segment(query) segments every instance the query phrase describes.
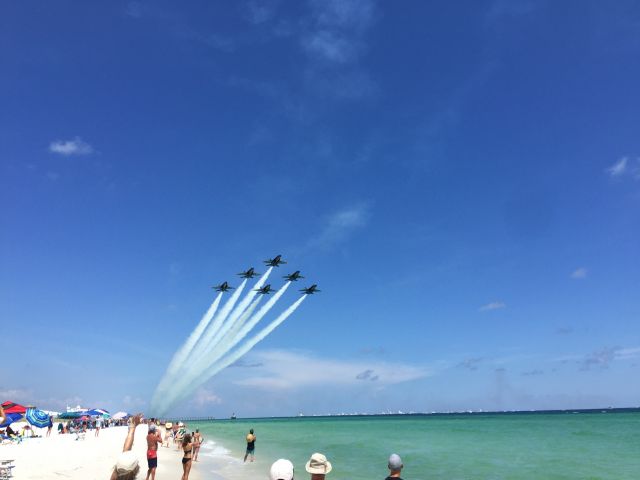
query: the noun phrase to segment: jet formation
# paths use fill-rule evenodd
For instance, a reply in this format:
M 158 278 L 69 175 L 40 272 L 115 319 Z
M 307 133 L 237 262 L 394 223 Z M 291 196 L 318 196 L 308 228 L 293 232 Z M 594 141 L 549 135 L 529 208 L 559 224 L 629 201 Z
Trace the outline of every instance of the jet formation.
M 320 292 L 321 291 L 317 289 L 317 285 L 316 284 L 312 284 L 311 287 L 300 289 L 299 291 L 304 293 L 305 294 L 312 294 Z
M 255 276 L 260 275 L 260 273 L 255 272 L 253 267 L 252 267 L 247 270 L 247 271 L 236 274 L 238 275 L 242 278 L 248 279 L 252 279 Z
M 216 291 L 221 292 L 225 292 L 231 289 L 234 289 L 234 287 L 229 286 L 227 282 L 226 281 L 221 284 L 213 287 Z
M 277 267 L 288 262 L 284 261 L 281 255 L 278 255 L 273 258 L 264 261 L 265 265 L 272 267 Z M 256 276 L 261 274 L 255 271 L 253 266 L 245 271 L 238 273 L 237 275 L 245 279 L 251 279 Z M 296 281 L 305 277 L 301 275 L 301 271 L 297 270 L 292 273 L 282 277 L 288 281 Z M 221 284 L 213 287 L 217 292 L 226 292 L 233 289 L 226 281 Z M 268 284 L 260 288 L 253 290 L 262 295 L 269 294 L 275 290 Z M 310 287 L 299 290 L 305 294 L 313 294 L 319 292 L 315 283 Z

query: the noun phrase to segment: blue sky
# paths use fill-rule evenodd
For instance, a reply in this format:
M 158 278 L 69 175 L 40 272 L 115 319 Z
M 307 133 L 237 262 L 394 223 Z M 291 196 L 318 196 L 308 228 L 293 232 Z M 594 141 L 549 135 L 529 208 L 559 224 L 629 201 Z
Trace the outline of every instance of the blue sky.
M 0 37 L 0 201 L 0 314 L 8 343 L 0 396 L 56 410 L 72 403 L 113 409 L 144 410 L 174 351 L 180 346 L 215 297 L 209 287 L 224 280 L 237 285 L 236 273 L 280 252 L 289 262 L 279 274 L 298 269 L 324 292 L 306 300 L 298 311 L 237 365 L 224 370 L 175 412 L 218 415 L 281 415 L 348 411 L 565 408 L 638 405 L 640 362 L 640 156 L 638 112 L 640 108 L 640 5 L 633 1 L 564 3 L 543 1 L 403 2 L 360 0 L 258 1 L 218 2 L 15 2 L 2 6 Z M 277 306 L 282 310 L 298 296 L 290 291 Z

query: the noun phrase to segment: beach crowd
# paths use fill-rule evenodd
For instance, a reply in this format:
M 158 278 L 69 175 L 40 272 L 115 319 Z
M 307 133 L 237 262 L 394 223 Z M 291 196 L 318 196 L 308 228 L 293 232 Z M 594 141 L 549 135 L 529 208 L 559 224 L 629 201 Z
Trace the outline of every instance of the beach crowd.
M 190 433 L 182 422 L 173 423 L 169 422 L 162 424 L 154 418 L 144 421 L 141 414 L 132 417 L 129 421 L 128 433 L 121 452 L 111 474 L 110 480 L 135 480 L 141 469 L 137 458 L 131 451 L 136 428 L 143 423 L 147 423 L 147 469 L 146 480 L 155 480 L 155 474 L 157 466 L 157 454 L 159 445 L 169 448 L 171 443 L 178 446 L 183 452 L 182 462 L 183 472 L 181 480 L 188 480 L 192 462 L 197 461 L 198 453 L 203 442 L 203 437 L 198 430 Z M 333 467 L 331 463 L 323 453 L 313 453 L 305 465 L 305 469 L 310 475 L 310 480 L 325 480 L 325 476 L 331 472 Z M 269 480 L 294 480 L 294 465 L 289 459 L 278 459 L 271 466 L 268 474 Z M 388 459 L 387 465 L 389 473 L 385 480 L 402 480 L 401 473 L 404 466 L 400 456 L 394 453 Z M 247 446 L 244 461 L 254 461 L 256 436 L 252 428 L 246 436 Z M 161 431 L 160 426 L 164 426 L 164 437 Z

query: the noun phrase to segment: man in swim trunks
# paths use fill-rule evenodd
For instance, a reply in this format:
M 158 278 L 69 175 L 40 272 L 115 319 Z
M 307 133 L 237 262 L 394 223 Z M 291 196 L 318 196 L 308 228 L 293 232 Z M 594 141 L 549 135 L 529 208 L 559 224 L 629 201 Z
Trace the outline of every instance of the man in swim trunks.
M 154 423 L 149 423 L 149 429 L 147 437 L 146 436 L 148 450 L 147 448 L 148 474 L 147 472 L 146 480 L 148 480 L 151 476 L 151 480 L 155 480 L 155 474 L 157 466 L 157 455 L 158 443 L 162 442 L 161 436 Z
M 254 456 L 255 446 L 256 437 L 253 429 L 250 429 L 249 433 L 246 437 L 247 446 L 246 451 L 244 458 L 244 462 L 246 462 L 247 458 L 250 454 L 251 460 L 249 461 L 253 462 L 255 458 Z

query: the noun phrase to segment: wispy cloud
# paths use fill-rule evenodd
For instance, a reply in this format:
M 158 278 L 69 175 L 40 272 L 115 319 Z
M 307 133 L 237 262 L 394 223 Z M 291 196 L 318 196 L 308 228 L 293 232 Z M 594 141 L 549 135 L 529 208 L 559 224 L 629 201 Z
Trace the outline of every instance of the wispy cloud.
M 506 304 L 504 302 L 500 301 L 494 301 L 482 306 L 477 310 L 482 311 L 490 311 L 495 310 L 502 309 L 506 308 Z
M 275 15 L 279 2 L 276 0 L 251 0 L 246 3 L 244 8 L 246 17 L 249 22 L 255 25 L 262 24 L 272 19 Z
M 380 387 L 392 385 L 419 379 L 430 375 L 431 371 L 425 367 L 397 363 L 353 361 L 321 358 L 306 353 L 277 350 L 256 353 L 257 361 L 264 364 L 255 376 L 235 381 L 236 384 L 260 388 L 268 390 L 275 389 L 298 389 L 310 387 L 316 387 L 320 388 L 354 386 L 370 383 Z
M 321 232 L 308 242 L 310 248 L 330 249 L 345 241 L 357 230 L 367 225 L 370 217 L 370 209 L 367 203 L 361 203 L 335 212 L 327 217 L 324 227 Z
M 580 267 L 573 271 L 570 276 L 573 279 L 583 279 L 587 277 L 587 273 L 588 273 L 587 269 L 584 267 Z
M 65 156 L 82 155 L 87 155 L 93 153 L 93 147 L 89 144 L 85 142 L 79 137 L 76 137 L 71 140 L 57 140 L 50 143 L 49 148 L 50 152 Z
M 605 171 L 610 177 L 615 179 L 628 178 L 630 177 L 636 180 L 640 180 L 640 157 L 632 159 L 626 156 L 621 158 L 616 162 L 605 170 Z
M 210 405 L 222 404 L 222 398 L 209 389 L 204 388 L 200 388 L 195 394 L 193 398 L 193 403 L 200 407 Z
M 517 17 L 527 15 L 533 12 L 536 8 L 536 3 L 532 0 L 495 0 L 491 5 L 486 15 L 486 20 L 489 22 L 493 22 L 506 17 Z
M 606 170 L 611 177 L 618 177 L 622 175 L 627 171 L 628 157 L 622 157 L 616 162 Z
M 526 371 L 521 374 L 523 376 L 537 376 L 545 374 L 543 370 L 535 369 L 534 370 Z
M 311 19 L 311 28 L 302 36 L 301 43 L 303 49 L 314 59 L 331 63 L 343 64 L 355 60 L 365 48 L 364 35 L 374 21 L 375 3 L 371 0 L 315 0 L 310 2 L 312 12 Z
M 567 335 L 573 333 L 573 328 L 569 327 L 560 327 L 556 329 L 556 333 L 560 335 Z
M 469 358 L 465 359 L 459 363 L 458 362 L 457 367 L 462 368 L 463 368 L 474 371 L 478 369 L 479 364 L 485 360 L 485 358 L 483 357 L 476 357 L 472 358 Z

